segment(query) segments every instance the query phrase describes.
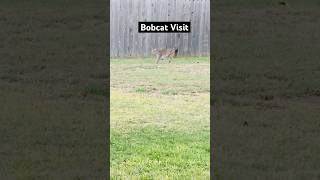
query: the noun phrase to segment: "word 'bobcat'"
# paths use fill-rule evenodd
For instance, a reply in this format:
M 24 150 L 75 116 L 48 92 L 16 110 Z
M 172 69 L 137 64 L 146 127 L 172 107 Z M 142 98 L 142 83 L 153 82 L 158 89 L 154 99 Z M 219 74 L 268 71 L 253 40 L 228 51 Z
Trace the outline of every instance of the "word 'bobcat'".
M 167 58 L 165 59 L 169 59 L 169 63 L 171 63 L 172 58 L 176 57 L 178 52 L 178 49 L 153 49 L 152 52 L 153 55 L 156 55 L 156 63 L 158 63 L 160 59 L 162 59 L 160 60 Z

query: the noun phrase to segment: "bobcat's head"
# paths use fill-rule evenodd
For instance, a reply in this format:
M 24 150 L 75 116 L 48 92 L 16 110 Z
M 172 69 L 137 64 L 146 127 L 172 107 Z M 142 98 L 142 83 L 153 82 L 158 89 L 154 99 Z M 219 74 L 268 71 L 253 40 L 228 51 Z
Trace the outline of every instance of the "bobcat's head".
M 160 50 L 156 48 L 154 49 L 152 49 L 151 53 L 154 54 L 160 53 L 159 52 Z

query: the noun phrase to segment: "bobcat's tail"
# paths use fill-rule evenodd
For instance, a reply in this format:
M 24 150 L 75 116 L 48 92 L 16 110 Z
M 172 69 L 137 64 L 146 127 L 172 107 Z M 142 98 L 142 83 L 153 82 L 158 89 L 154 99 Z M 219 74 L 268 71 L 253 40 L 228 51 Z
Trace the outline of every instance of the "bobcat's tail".
M 175 57 L 176 57 L 178 53 L 178 48 L 175 48 L 174 58 Z

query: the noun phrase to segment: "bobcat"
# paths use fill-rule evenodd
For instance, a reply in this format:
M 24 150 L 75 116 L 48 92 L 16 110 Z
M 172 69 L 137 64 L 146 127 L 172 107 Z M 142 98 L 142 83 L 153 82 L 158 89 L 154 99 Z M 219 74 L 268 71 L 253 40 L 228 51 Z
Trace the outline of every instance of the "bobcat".
M 164 59 L 165 58 L 169 59 L 169 63 L 171 63 L 172 58 L 176 57 L 178 52 L 178 49 L 153 49 L 152 52 L 153 55 L 156 55 L 156 63 L 158 63 L 160 59 Z

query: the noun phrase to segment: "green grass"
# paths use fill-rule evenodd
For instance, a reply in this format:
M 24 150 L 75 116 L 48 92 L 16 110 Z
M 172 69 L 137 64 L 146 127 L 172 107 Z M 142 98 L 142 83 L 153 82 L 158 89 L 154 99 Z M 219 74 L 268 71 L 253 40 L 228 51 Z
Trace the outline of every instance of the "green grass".
M 44 1 L 40 0 L 30 1 L 13 1 L 5 0 L 0 2 L 0 37 L 1 41 L 0 48 L 1 53 L 0 68 L 0 121 L 1 125 L 0 130 L 1 151 L 0 156 L 0 179 L 104 179 L 106 172 L 107 146 L 105 142 L 107 134 L 105 108 L 107 81 L 107 62 L 104 58 L 106 47 L 106 2 L 99 3 L 86 0 L 77 1 L 73 0 Z
M 111 59 L 111 66 L 111 179 L 209 179 L 210 155 L 210 150 L 209 137 L 210 133 L 209 122 L 210 107 L 209 84 L 210 79 L 209 72 L 210 67 L 208 57 L 196 57 L 190 58 L 180 57 L 170 64 L 164 61 L 159 64 L 155 64 L 153 59 L 149 58 L 141 59 L 136 58 L 130 59 Z
M 209 175 L 208 166 L 210 148 L 209 147 L 209 132 L 201 133 L 197 132 L 193 133 L 184 132 L 168 131 L 150 127 L 146 127 L 126 134 L 120 133 L 112 133 L 111 143 L 112 179 L 128 178 L 133 179 L 208 179 Z
M 318 19 L 320 7 L 317 1 L 305 1 L 287 0 L 290 6 L 280 7 L 276 1 L 258 0 L 247 0 L 241 1 L 227 0 L 225 1 L 216 1 L 216 9 L 212 13 L 215 24 L 212 35 L 214 40 L 211 53 L 214 57 L 211 65 L 214 70 L 212 74 L 214 91 L 213 103 L 214 111 L 214 142 L 216 147 L 215 168 L 214 178 L 218 180 L 233 179 L 258 179 L 262 180 L 277 179 L 286 180 L 319 179 L 320 159 L 317 155 L 320 149 L 319 143 L 315 143 L 320 135 L 319 127 L 320 79 L 319 53 L 320 45 L 318 41 L 320 34 L 315 28 L 320 26 Z M 298 5 L 303 3 L 303 7 Z
M 86 86 L 83 92 L 84 93 L 93 95 L 102 96 L 107 96 L 107 92 L 106 89 L 107 87 L 102 85 L 96 84 L 91 84 L 87 86 Z

